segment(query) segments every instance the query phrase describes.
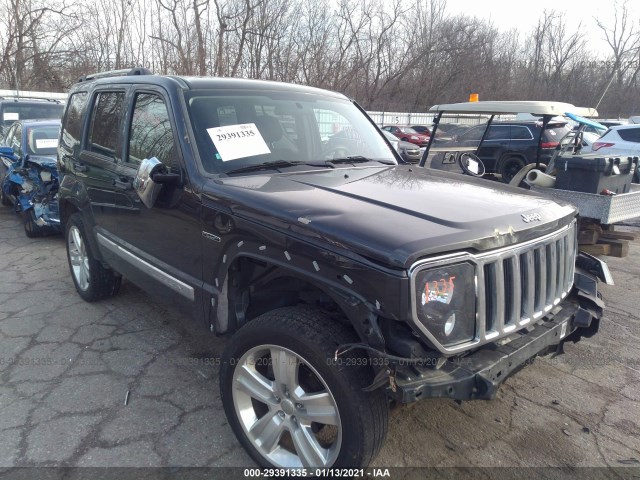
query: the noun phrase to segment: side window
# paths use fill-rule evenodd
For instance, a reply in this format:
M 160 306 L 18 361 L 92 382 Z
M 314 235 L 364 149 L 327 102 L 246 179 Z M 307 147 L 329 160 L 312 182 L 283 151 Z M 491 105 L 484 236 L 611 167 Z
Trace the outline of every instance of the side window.
M 93 109 L 93 113 L 89 130 L 87 150 L 112 158 L 116 158 L 117 142 L 119 133 L 121 129 L 124 106 L 124 92 L 101 92 L 96 97 Z
M 175 166 L 177 158 L 177 153 L 167 107 L 162 98 L 154 94 L 141 93 L 136 95 L 129 137 L 129 148 L 126 162 L 137 167 L 144 158 L 155 157 L 167 166 Z
M 80 141 L 82 133 L 83 117 L 87 99 L 87 92 L 79 92 L 73 94 L 68 101 L 68 106 L 62 124 L 62 128 L 61 139 L 63 144 L 67 147 L 71 149 L 77 145 Z
M 460 136 L 460 140 L 467 141 L 479 141 L 482 137 L 482 135 L 486 127 L 486 126 L 482 125 L 482 126 L 472 128 Z
M 486 138 L 488 140 L 508 140 L 510 137 L 510 127 L 502 125 L 491 125 Z
M 511 138 L 515 140 L 529 140 L 534 139 L 530 131 L 527 127 L 521 126 L 511 126 Z
M 640 142 L 640 128 L 631 128 L 627 129 L 622 129 L 618 130 L 618 133 L 623 140 L 633 142 Z

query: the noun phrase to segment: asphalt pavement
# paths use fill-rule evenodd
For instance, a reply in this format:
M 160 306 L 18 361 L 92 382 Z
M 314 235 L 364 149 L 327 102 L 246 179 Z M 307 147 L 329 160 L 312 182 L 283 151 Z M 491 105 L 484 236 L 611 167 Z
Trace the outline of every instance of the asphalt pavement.
M 18 216 L 5 207 L 0 210 L 0 467 L 27 466 L 172 466 L 254 466 L 228 427 L 218 392 L 218 362 L 225 340 L 214 337 L 171 306 L 161 304 L 126 280 L 120 294 L 112 299 L 88 305 L 76 294 L 69 274 L 62 236 L 27 239 Z M 565 347 L 566 355 L 538 359 L 507 380 L 495 400 L 457 403 L 449 400 L 428 400 L 392 410 L 388 439 L 373 465 L 383 467 L 418 466 L 462 467 L 483 466 L 640 466 L 640 242 L 635 241 L 626 259 L 608 259 L 617 286 L 602 288 L 608 307 L 598 336 Z M 640 232 L 640 223 L 627 229 Z

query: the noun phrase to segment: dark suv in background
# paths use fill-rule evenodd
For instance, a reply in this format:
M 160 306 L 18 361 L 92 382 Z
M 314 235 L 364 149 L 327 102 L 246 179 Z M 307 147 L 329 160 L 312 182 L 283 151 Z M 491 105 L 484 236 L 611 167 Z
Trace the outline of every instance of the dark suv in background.
M 498 121 L 492 123 L 478 155 L 483 162 L 488 173 L 500 173 L 507 184 L 523 166 L 535 162 L 539 136 L 543 123 L 534 121 Z M 560 141 L 571 129 L 566 123 L 558 122 L 551 122 L 543 132 L 540 161 L 547 164 L 554 150 L 558 146 Z M 477 147 L 487 126 L 483 124 L 471 128 L 459 135 L 450 142 L 442 144 L 435 143 L 437 147 L 445 146 L 458 147 Z
M 593 335 L 598 329 L 603 306 L 589 259 L 577 252 L 576 208 L 475 178 L 404 165 L 363 109 L 344 95 L 304 86 L 244 79 L 165 77 L 138 69 L 87 78 L 71 87 L 57 154 L 61 172 L 60 205 L 71 277 L 80 296 L 90 302 L 116 295 L 123 276 L 160 298 L 188 309 L 209 332 L 230 337 L 220 362 L 220 394 L 229 425 L 252 458 L 263 467 L 359 467 L 368 464 L 382 446 L 387 430 L 390 398 L 404 404 L 433 396 L 464 400 L 493 398 L 502 381 L 538 354 L 559 350 L 565 341 Z M 345 134 L 326 139 L 337 120 Z M 317 475 L 333 477 L 331 470 Z
M 62 101 L 53 99 L 37 99 L 25 97 L 0 97 L 0 138 L 4 138 L 10 126 L 17 120 L 36 119 L 57 119 L 61 118 L 64 110 L 64 104 Z

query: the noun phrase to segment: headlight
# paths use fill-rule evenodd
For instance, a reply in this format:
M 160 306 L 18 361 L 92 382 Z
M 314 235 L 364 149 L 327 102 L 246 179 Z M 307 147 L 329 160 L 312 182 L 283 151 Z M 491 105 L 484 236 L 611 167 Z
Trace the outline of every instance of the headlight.
M 417 319 L 442 346 L 449 347 L 472 340 L 475 338 L 476 306 L 475 266 L 467 262 L 424 269 L 416 274 L 415 281 L 415 294 Z

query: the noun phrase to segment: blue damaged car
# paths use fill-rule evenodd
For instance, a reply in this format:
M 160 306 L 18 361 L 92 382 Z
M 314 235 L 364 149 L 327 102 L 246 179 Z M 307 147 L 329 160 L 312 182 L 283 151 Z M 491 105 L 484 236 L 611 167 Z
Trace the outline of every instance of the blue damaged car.
M 0 199 L 3 205 L 11 206 L 22 216 L 25 232 L 28 237 L 35 237 L 60 232 L 60 225 L 57 196 L 59 181 L 56 159 L 56 153 L 61 121 L 57 120 L 24 120 L 15 122 L 8 131 L 0 147 Z

